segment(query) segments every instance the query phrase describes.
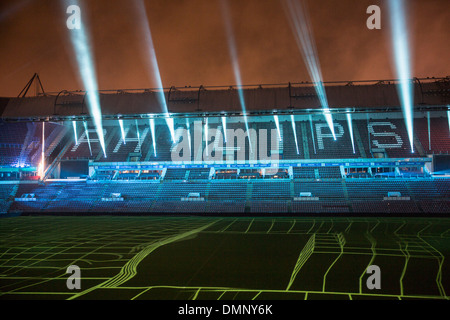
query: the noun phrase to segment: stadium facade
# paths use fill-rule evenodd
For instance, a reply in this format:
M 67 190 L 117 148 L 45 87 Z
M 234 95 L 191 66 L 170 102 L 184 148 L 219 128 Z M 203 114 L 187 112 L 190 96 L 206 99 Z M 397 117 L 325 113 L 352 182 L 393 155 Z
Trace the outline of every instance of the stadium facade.
M 313 85 L 308 83 L 235 87 L 198 87 L 168 88 L 163 90 L 169 111 L 165 114 L 160 108 L 157 89 L 100 91 L 100 99 L 105 150 L 100 147 L 100 138 L 86 107 L 85 92 L 41 93 L 34 97 L 0 98 L 0 213 L 126 213 L 253 214 L 264 213 L 283 214 L 390 213 L 445 214 L 450 212 L 450 135 L 449 128 L 450 82 L 448 78 L 414 79 L 414 147 L 412 151 L 403 114 L 397 97 L 396 80 L 325 83 L 335 134 L 334 138 L 326 121 Z M 238 90 L 243 90 L 247 112 L 242 112 Z M 167 124 L 168 117 L 174 121 L 175 141 Z

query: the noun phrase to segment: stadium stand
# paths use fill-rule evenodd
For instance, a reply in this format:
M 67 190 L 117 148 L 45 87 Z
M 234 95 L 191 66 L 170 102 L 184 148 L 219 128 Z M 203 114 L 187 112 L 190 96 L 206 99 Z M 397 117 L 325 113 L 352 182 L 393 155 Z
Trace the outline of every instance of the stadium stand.
M 210 172 L 210 168 L 191 168 L 190 170 L 189 168 L 188 179 L 191 180 L 206 180 L 209 178 Z
M 212 201 L 208 201 L 208 205 L 206 209 L 205 208 L 205 212 L 210 213 L 244 213 L 245 211 L 245 201 L 242 201 L 238 199 L 234 200 Z
M 348 204 L 344 201 L 294 201 L 292 207 L 292 212 L 297 213 L 346 213 L 350 212 Z
M 335 142 L 321 116 L 312 116 L 312 123 L 305 116 L 294 123 L 299 150 L 298 154 L 291 120 L 280 117 L 280 134 L 282 141 L 275 149 L 270 143 L 272 138 L 279 139 L 273 117 L 261 116 L 248 124 L 256 133 L 263 129 L 269 144 L 265 145 L 258 139 L 253 153 L 249 151 L 248 139 L 244 139 L 245 147 L 240 148 L 230 141 L 222 147 L 224 162 L 203 158 L 206 145 L 203 141 L 199 150 L 193 150 L 188 160 L 181 163 L 172 162 L 171 153 L 173 146 L 168 128 L 160 123 L 156 127 L 156 157 L 148 122 L 139 122 L 139 141 L 134 121 L 126 124 L 126 143 L 123 143 L 120 127 L 113 121 L 106 121 L 104 127 L 107 158 L 104 156 L 94 129 L 89 128 L 90 150 L 86 134 L 80 125 L 76 144 L 71 125 L 47 124 L 45 136 L 47 166 L 54 162 L 52 180 L 36 181 L 41 152 L 42 126 L 35 123 L 14 123 L 0 122 L 0 212 L 47 213 L 69 212 L 160 213 L 168 214 L 179 213 L 246 213 L 250 214 L 269 213 L 279 214 L 350 213 L 450 213 L 450 179 L 444 176 L 439 178 L 431 172 L 433 158 L 427 158 L 426 154 L 447 154 L 450 149 L 447 117 L 431 116 L 431 148 L 428 143 L 428 131 L 427 118 L 415 118 L 418 152 L 421 146 L 425 154 L 411 152 L 404 122 L 401 117 L 359 116 L 353 117 L 355 149 L 354 154 L 346 122 L 340 119 L 335 122 L 337 138 Z M 88 179 L 58 179 L 58 161 L 65 159 L 90 159 Z M 245 123 L 231 120 L 226 129 L 245 131 Z M 209 127 L 214 133 L 223 131 L 220 121 L 210 121 Z M 202 132 L 190 126 L 191 140 L 203 138 Z M 35 199 L 27 201 L 19 198 L 32 193 Z M 28 171 L 16 164 L 21 162 L 27 165 Z M 211 137 L 209 147 L 217 145 Z M 182 121 L 176 128 L 185 128 Z M 120 195 L 119 201 L 111 195 Z M 238 159 L 238 155 L 245 155 L 244 159 Z
M 438 118 L 430 118 L 430 135 L 428 135 L 428 121 L 427 117 L 416 119 L 415 124 L 415 131 L 423 147 L 426 154 L 448 154 L 450 150 L 450 135 L 448 123 L 446 119 L 442 117 Z
M 286 201 L 278 200 L 273 200 L 269 201 L 265 200 L 258 201 L 260 200 L 253 200 L 251 203 L 251 208 L 250 212 L 255 213 L 287 213 L 288 211 L 288 205 Z
M 314 179 L 316 178 L 316 174 L 315 167 L 294 167 L 293 170 L 294 178 L 305 179 Z
M 317 197 L 320 199 L 344 199 L 344 187 L 341 181 L 294 181 L 294 196 L 299 196 L 301 192 L 311 192 L 312 196 Z
M 352 180 L 346 180 L 345 183 L 348 193 L 349 199 L 374 199 L 383 200 L 383 197 L 387 197 L 389 192 L 400 192 L 402 196 L 410 196 L 406 183 L 402 180 L 379 180 L 374 183 L 374 180 L 366 180 L 368 179 L 360 180 L 354 179 Z
M 342 176 L 341 171 L 339 166 L 330 166 L 326 167 L 319 167 L 317 168 L 319 175 L 320 178 L 329 179 L 340 178 L 338 179 L 342 178 Z
M 188 170 L 187 169 L 169 168 L 168 168 L 164 177 L 165 180 L 185 180 L 188 174 Z
M 162 183 L 159 192 L 159 199 L 164 200 L 168 199 L 166 200 L 173 199 L 178 201 L 182 199 L 180 198 L 187 197 L 191 193 L 195 192 L 200 194 L 203 198 L 205 195 L 207 183 L 203 182 L 194 183 L 190 182 L 178 182 L 174 181 L 165 183 L 167 182 Z
M 247 183 L 239 181 L 233 181 L 233 184 L 226 181 L 218 181 L 212 180 L 209 185 L 209 200 L 221 200 L 223 201 L 232 199 L 241 200 L 245 200 L 247 197 Z
M 274 200 L 289 199 L 291 198 L 290 187 L 290 183 L 288 182 L 269 181 L 265 180 L 265 181 L 253 181 L 252 199 L 258 200 L 259 199 L 265 199 Z

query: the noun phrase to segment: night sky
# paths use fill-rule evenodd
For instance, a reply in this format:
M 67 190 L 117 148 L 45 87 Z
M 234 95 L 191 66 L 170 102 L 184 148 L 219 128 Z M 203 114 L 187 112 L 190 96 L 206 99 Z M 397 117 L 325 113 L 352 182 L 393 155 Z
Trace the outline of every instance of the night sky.
M 67 3 L 56 0 L 0 0 L 0 96 L 17 96 L 34 73 L 38 72 L 47 92 L 58 92 L 62 90 L 84 90 L 77 71 L 66 22 L 69 16 L 66 12 Z M 146 0 L 147 13 L 164 86 L 196 86 L 231 85 L 236 83 L 227 46 L 225 27 L 218 0 Z M 395 78 L 391 51 L 386 0 L 316 0 L 307 2 L 324 81 L 344 81 L 390 79 Z M 285 13 L 281 0 L 229 0 L 243 84 L 268 84 L 309 81 L 309 77 Z M 147 67 L 142 33 L 137 9 L 132 0 L 80 0 L 82 18 L 87 21 L 94 55 L 99 89 L 154 88 L 155 84 Z M 412 76 L 417 77 L 441 77 L 450 75 L 450 0 L 407 0 L 412 62 Z M 373 4 L 381 7 L 381 30 L 370 30 L 366 27 L 367 7 Z

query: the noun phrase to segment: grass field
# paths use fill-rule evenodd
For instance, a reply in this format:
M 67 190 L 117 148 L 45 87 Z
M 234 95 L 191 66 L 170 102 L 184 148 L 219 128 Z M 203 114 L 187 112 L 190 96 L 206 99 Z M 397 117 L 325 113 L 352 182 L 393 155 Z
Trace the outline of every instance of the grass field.
M 0 299 L 140 299 L 225 300 L 334 299 L 447 299 L 450 291 L 450 218 L 370 218 L 338 217 L 334 218 L 212 217 L 172 217 L 92 216 L 88 217 L 62 216 L 23 216 L 0 219 Z M 81 289 L 69 290 L 66 285 L 69 275 L 66 270 L 69 265 L 78 265 L 81 271 Z M 365 270 L 370 265 L 380 266 L 381 288 L 369 290 L 365 282 L 370 275 Z

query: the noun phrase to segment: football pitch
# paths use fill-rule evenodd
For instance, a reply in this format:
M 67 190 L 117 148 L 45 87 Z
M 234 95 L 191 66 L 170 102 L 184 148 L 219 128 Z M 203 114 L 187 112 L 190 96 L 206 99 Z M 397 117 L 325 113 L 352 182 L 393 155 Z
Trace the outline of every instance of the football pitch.
M 0 300 L 49 299 L 188 300 L 234 300 L 397 299 L 448 299 L 450 292 L 450 218 L 353 217 L 211 217 L 184 216 L 23 216 L 0 219 Z M 379 288 L 369 288 L 374 278 L 367 268 L 372 265 L 379 266 L 378 278 Z M 73 264 L 79 268 L 79 277 L 75 277 L 66 269 Z M 79 288 L 69 289 L 67 283 L 79 283 Z

